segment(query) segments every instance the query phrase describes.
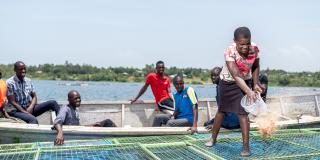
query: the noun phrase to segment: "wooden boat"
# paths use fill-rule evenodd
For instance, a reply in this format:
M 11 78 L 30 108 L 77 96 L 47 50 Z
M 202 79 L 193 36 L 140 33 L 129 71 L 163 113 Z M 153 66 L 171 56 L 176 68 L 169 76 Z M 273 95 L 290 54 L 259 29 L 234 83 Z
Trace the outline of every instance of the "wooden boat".
M 151 127 L 153 119 L 156 113 L 154 110 L 154 101 L 148 100 L 132 104 L 127 101 L 118 101 L 106 102 L 108 101 L 83 102 L 79 109 L 80 115 L 80 123 L 83 125 L 91 124 L 95 122 L 103 120 L 107 118 L 111 119 L 120 127 L 112 128 L 89 127 L 83 126 L 64 126 L 65 139 L 89 139 L 106 137 L 111 136 L 123 136 L 152 135 L 185 134 L 189 133 L 186 127 Z M 277 124 L 280 127 L 292 128 L 319 127 L 320 122 L 319 103 L 320 94 L 315 95 L 307 95 L 283 97 L 269 97 L 266 104 L 274 111 L 280 114 L 280 118 Z M 51 130 L 53 119 L 54 121 L 55 116 L 54 112 L 48 112 L 38 117 L 40 125 L 27 124 L 23 123 L 18 123 L 4 119 L 0 119 L 0 143 L 26 142 L 45 141 L 52 141 L 56 135 L 56 131 Z M 199 117 L 198 126 L 200 126 L 198 130 L 202 133 L 208 132 L 203 126 L 204 122 L 212 118 L 217 110 L 215 99 L 199 99 Z M 250 127 L 255 128 L 256 124 L 253 123 Z M 67 102 L 59 102 L 63 104 Z

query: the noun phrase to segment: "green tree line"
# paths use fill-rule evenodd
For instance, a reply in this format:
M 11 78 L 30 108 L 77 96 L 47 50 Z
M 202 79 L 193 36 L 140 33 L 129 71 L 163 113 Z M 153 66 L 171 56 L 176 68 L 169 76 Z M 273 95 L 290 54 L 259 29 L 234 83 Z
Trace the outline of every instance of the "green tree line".
M 103 81 L 126 82 L 144 82 L 145 76 L 149 73 L 154 72 L 155 64 L 148 64 L 142 69 L 130 67 L 98 67 L 86 64 L 81 65 L 65 62 L 65 64 L 47 64 L 33 65 L 27 66 L 27 71 L 28 77 L 33 79 L 48 80 L 63 80 L 86 81 Z M 288 72 L 281 70 L 266 69 L 260 72 L 268 76 L 270 86 L 295 86 L 316 87 L 320 87 L 320 72 Z M 186 83 L 199 84 L 211 83 L 210 78 L 210 69 L 192 68 L 183 68 L 171 67 L 166 69 L 166 74 L 172 78 L 176 74 L 183 74 L 185 78 Z M 0 64 L 0 69 L 2 72 L 4 78 L 8 78 L 14 74 L 13 68 L 13 64 Z

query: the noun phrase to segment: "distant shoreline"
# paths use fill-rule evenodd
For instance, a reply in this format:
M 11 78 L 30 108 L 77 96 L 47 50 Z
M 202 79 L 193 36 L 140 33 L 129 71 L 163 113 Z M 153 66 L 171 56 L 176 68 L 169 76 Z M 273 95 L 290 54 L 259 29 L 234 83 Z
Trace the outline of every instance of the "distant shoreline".
M 86 65 L 72 64 L 67 62 L 61 65 L 49 64 L 42 64 L 35 66 L 27 66 L 27 76 L 33 79 L 44 80 L 59 80 L 82 81 L 95 81 L 118 82 L 144 82 L 146 75 L 154 71 L 154 64 L 146 65 L 141 69 L 137 68 L 121 67 L 110 67 L 106 68 L 102 67 L 99 68 L 95 66 L 90 65 Z M 265 69 L 267 70 L 261 70 L 261 74 L 267 74 L 269 82 L 269 86 L 279 86 L 302 87 L 320 87 L 320 71 L 316 72 L 287 72 L 283 70 Z M 166 72 L 169 77 L 172 78 L 177 74 L 184 75 L 186 84 L 211 84 L 210 75 L 210 69 L 194 68 L 184 68 L 170 67 L 166 68 Z M 2 72 L 4 78 L 8 78 L 13 75 L 13 64 L 0 64 L 0 68 Z

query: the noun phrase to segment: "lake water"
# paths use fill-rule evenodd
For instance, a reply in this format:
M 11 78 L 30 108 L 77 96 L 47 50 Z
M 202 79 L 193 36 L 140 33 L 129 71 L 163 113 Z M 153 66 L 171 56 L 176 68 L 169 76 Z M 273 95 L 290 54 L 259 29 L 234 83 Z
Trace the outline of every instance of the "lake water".
M 68 91 L 72 90 L 76 90 L 80 92 L 83 101 L 115 101 L 128 100 L 134 98 L 137 94 L 144 83 L 129 83 L 107 82 L 94 82 L 64 81 L 38 80 L 33 80 L 34 85 L 37 93 L 38 100 L 42 101 L 52 99 L 59 101 L 66 101 Z M 314 87 L 269 87 L 268 96 L 276 96 L 312 94 L 320 93 L 320 88 Z M 214 98 L 216 93 L 215 85 L 189 85 L 194 88 L 199 98 Z M 146 92 L 140 99 L 145 100 L 152 100 L 153 98 L 150 87 Z M 175 90 L 173 87 L 172 89 L 173 93 Z

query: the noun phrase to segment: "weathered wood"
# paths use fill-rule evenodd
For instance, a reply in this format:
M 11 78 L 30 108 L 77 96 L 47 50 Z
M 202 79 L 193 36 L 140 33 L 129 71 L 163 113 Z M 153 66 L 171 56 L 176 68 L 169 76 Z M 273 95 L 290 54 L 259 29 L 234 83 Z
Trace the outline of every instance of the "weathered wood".
M 315 99 L 315 105 L 316 109 L 315 107 L 316 111 L 316 116 L 320 117 L 318 116 L 320 116 L 320 111 L 318 99 L 316 94 L 314 97 Z
M 124 127 L 125 119 L 125 104 L 122 104 L 121 107 L 121 127 Z
M 206 106 L 207 110 L 207 119 L 208 121 L 211 120 L 211 111 L 210 107 L 211 109 L 210 105 L 210 101 L 207 101 L 207 108 Z
M 150 100 L 150 103 L 143 103 L 133 104 L 121 103 L 105 104 L 101 103 L 95 104 L 91 104 L 85 103 L 80 106 L 80 116 L 88 122 L 91 121 L 95 122 L 103 119 L 110 118 L 119 126 L 131 125 L 133 127 L 111 128 L 76 126 L 64 126 L 64 131 L 67 139 L 72 138 L 83 139 L 87 137 L 94 138 L 100 137 L 101 138 L 108 136 L 131 136 L 156 135 L 191 134 L 187 131 L 188 127 L 136 127 L 139 126 L 150 126 L 150 122 L 152 121 L 155 114 L 154 109 L 154 102 Z M 21 137 L 28 140 L 34 138 L 36 142 L 40 137 L 44 140 L 49 141 L 53 141 L 56 131 L 51 131 L 51 125 L 40 125 L 12 123 L 13 121 L 0 118 L 0 132 L 2 136 L 0 136 L 0 141 L 9 137 L 18 139 Z M 279 116 L 284 120 L 277 123 L 280 127 L 292 127 L 299 126 L 303 127 L 308 125 L 315 126 L 320 126 L 320 117 L 308 117 L 304 116 L 300 119 L 298 124 L 296 119 L 285 115 L 283 106 L 288 102 L 282 100 L 280 96 L 281 110 L 282 116 Z M 197 125 L 201 126 L 205 120 L 211 119 L 211 110 L 215 107 L 211 105 L 213 101 L 208 100 L 204 101 L 199 101 L 200 104 L 199 109 L 199 118 L 203 120 Z M 316 107 L 319 108 L 318 97 L 313 95 L 310 102 L 310 97 L 306 98 L 309 99 L 308 104 L 314 100 L 317 105 Z M 208 133 L 207 129 L 200 127 L 198 129 L 200 133 Z M 257 124 L 252 124 L 251 127 L 255 128 Z M 279 105 L 279 100 L 277 100 L 275 105 Z M 302 111 L 306 106 L 301 105 Z M 53 114 L 51 118 L 55 118 Z

